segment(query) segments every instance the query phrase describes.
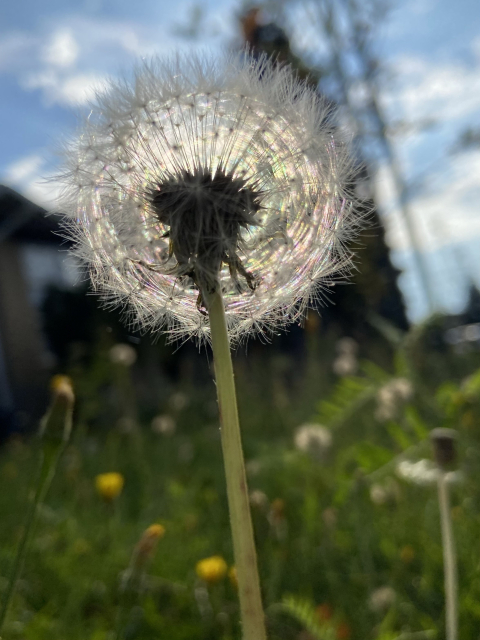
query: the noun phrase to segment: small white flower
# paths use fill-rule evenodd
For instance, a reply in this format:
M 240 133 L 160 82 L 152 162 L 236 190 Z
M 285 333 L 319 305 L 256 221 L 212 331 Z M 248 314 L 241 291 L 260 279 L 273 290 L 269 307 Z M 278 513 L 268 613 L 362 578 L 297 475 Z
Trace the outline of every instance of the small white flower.
M 155 433 L 168 436 L 173 434 L 176 429 L 176 423 L 172 416 L 165 414 L 162 415 L 158 415 L 152 419 L 151 426 L 152 431 Z
M 371 485 L 370 490 L 370 498 L 372 502 L 376 505 L 383 505 L 387 502 L 389 498 L 389 494 L 386 488 L 380 484 L 375 483 Z
M 247 461 L 245 467 L 246 465 L 246 472 L 249 477 L 253 478 L 258 475 L 259 475 L 262 470 L 263 466 L 261 461 L 257 459 L 252 459 L 248 461 Z
M 268 505 L 268 498 L 266 494 L 260 490 L 253 490 L 250 494 L 249 499 L 250 505 L 261 510 L 265 509 Z
M 137 358 L 137 354 L 134 348 L 127 344 L 119 343 L 111 348 L 109 352 L 110 359 L 112 363 L 121 365 L 126 367 L 130 367 L 135 363 Z
M 440 471 L 433 461 L 426 459 L 421 459 L 415 462 L 404 460 L 398 464 L 396 469 L 398 476 L 414 484 L 423 485 L 430 485 L 436 483 L 439 475 Z M 448 483 L 455 483 L 461 480 L 461 473 L 457 471 L 451 472 L 445 474 L 445 478 Z
M 370 499 L 374 505 L 381 506 L 387 503 L 395 502 L 399 497 L 399 488 L 397 482 L 389 476 L 382 484 L 374 483 L 370 486 Z
M 369 603 L 369 608 L 376 613 L 380 613 L 384 612 L 390 608 L 394 603 L 396 599 L 396 594 L 395 590 L 391 587 L 386 585 L 378 588 L 370 594 Z
M 351 165 L 346 148 L 331 123 L 331 115 L 325 103 L 287 68 L 278 68 L 264 59 L 254 63 L 247 55 L 215 63 L 194 57 L 139 64 L 132 83 L 116 82 L 99 95 L 77 139 L 66 145 L 63 198 L 60 205 L 67 216 L 68 233 L 76 245 L 75 253 L 87 264 L 94 289 L 108 302 L 123 306 L 137 325 L 154 329 L 165 326 L 172 336 L 195 336 L 201 340 L 208 339 L 209 325 L 201 294 L 220 281 L 231 339 L 283 325 L 298 318 L 335 274 L 344 274 L 350 263 L 350 255 L 343 247 L 357 223 L 345 186 L 351 178 Z
M 336 350 L 338 354 L 343 355 L 347 355 L 356 356 L 358 352 L 359 346 L 357 342 L 351 337 L 345 336 L 337 341 L 336 346 Z
M 322 459 L 331 447 L 332 441 L 332 436 L 330 431 L 326 428 L 317 424 L 306 424 L 299 427 L 296 431 L 294 437 L 294 441 L 296 448 L 303 452 L 307 453 L 318 459 Z
M 406 403 L 413 397 L 414 391 L 412 383 L 407 378 L 394 378 L 381 387 L 377 393 L 377 407 L 375 412 L 375 416 L 378 420 L 383 422 L 394 419 L 397 415 L 402 405 Z
M 170 397 L 169 402 L 172 407 L 175 411 L 180 412 L 188 406 L 189 402 L 189 397 L 185 394 L 180 391 L 176 392 Z
M 400 378 L 395 379 L 390 383 L 393 394 L 400 400 L 404 402 L 408 402 L 412 398 L 414 393 L 414 389 L 412 383 L 406 378 Z
M 358 362 L 355 355 L 347 353 L 341 353 L 334 361 L 332 365 L 333 372 L 338 376 L 341 377 L 353 375 L 357 372 L 358 368 Z

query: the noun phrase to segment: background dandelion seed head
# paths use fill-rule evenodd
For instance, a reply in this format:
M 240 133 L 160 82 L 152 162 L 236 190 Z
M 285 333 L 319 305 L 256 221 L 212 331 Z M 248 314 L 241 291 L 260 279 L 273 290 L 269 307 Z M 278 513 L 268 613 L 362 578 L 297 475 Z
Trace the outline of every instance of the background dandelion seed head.
M 246 56 L 213 63 L 207 59 L 178 57 L 167 62 L 159 60 L 137 66 L 133 82 L 113 83 L 97 100 L 77 137 L 66 145 L 61 206 L 66 215 L 66 226 L 77 255 L 87 264 L 93 288 L 108 303 L 123 306 L 133 322 L 144 329 L 165 329 L 173 338 L 194 336 L 201 341 L 209 338 L 208 316 L 198 308 L 198 285 L 193 274 L 200 259 L 194 249 L 183 266 L 170 236 L 180 205 L 168 215 L 159 215 L 154 196 L 169 184 L 166 201 L 176 203 L 179 191 L 188 191 L 189 202 L 202 202 L 191 215 L 205 217 L 191 228 L 208 233 L 205 210 L 220 212 L 231 206 L 224 193 L 205 188 L 205 176 L 236 185 L 242 208 L 254 202 L 223 246 L 218 272 L 231 338 L 235 340 L 252 333 L 275 329 L 298 319 L 333 275 L 347 272 L 352 258 L 345 245 L 358 223 L 351 198 L 346 193 L 353 169 L 346 146 L 333 126 L 329 107 L 287 68 L 278 68 L 264 59 L 256 62 Z M 214 233 L 222 235 L 225 225 L 216 226 Z

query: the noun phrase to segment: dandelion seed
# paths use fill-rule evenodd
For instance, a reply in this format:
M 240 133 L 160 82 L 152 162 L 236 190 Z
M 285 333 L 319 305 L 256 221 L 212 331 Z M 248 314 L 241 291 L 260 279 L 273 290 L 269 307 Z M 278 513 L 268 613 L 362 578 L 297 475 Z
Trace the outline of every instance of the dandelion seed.
M 78 138 L 67 145 L 62 179 L 65 186 L 61 206 L 66 215 L 66 225 L 77 255 L 87 264 L 94 289 L 109 303 L 123 305 L 137 325 L 155 330 L 164 327 L 172 337 L 195 336 L 201 341 L 208 339 L 210 328 L 202 294 L 213 289 L 219 280 L 225 305 L 230 337 L 234 339 L 296 320 L 336 275 L 347 272 L 351 257 L 344 244 L 358 225 L 345 186 L 351 176 L 351 165 L 345 144 L 334 129 L 328 106 L 287 68 L 277 68 L 264 59 L 254 63 L 246 54 L 242 59 L 231 58 L 218 64 L 196 58 L 178 58 L 169 62 L 154 61 L 138 67 L 132 85 L 114 82 L 97 100 Z

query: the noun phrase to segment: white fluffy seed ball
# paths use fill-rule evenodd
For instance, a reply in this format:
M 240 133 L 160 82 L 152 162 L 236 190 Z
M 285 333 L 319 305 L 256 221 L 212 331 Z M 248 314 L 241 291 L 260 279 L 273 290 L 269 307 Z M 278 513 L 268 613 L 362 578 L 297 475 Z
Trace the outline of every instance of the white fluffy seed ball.
M 320 296 L 321 287 L 330 286 L 333 276 L 347 272 L 352 258 L 343 245 L 359 225 L 346 186 L 351 183 L 352 167 L 346 146 L 332 123 L 332 112 L 325 102 L 288 68 L 276 66 L 264 59 L 254 62 L 247 54 L 215 61 L 191 56 L 140 63 L 130 81 L 112 81 L 106 90 L 99 94 L 77 136 L 65 145 L 64 188 L 60 208 L 66 215 L 66 225 L 76 253 L 87 266 L 94 290 L 101 294 L 105 302 L 123 306 L 133 324 L 154 330 L 164 328 L 173 337 L 209 338 L 208 314 L 202 309 L 200 288 L 217 279 L 221 286 L 231 340 L 280 327 L 299 318 L 308 304 Z

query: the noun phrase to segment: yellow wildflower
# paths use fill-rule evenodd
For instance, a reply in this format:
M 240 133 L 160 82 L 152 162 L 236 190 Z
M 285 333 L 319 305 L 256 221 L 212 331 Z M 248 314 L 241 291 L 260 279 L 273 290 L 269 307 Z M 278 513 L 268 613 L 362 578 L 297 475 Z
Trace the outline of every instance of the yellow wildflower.
M 216 555 L 203 559 L 196 564 L 196 572 L 199 577 L 207 583 L 212 584 L 219 582 L 226 576 L 228 568 L 226 561 L 220 556 Z
M 75 398 L 71 379 L 67 376 L 61 375 L 54 375 L 50 382 L 50 389 L 52 393 L 52 399 L 49 408 L 40 423 L 40 428 L 39 433 L 44 443 L 48 446 L 52 445 L 59 446 L 69 440 L 72 427 L 72 421 L 73 409 Z
M 124 477 L 119 473 L 113 472 L 96 475 L 95 484 L 98 493 L 106 502 L 111 502 L 121 494 L 124 484 Z
M 160 524 L 153 524 L 146 529 L 135 548 L 133 556 L 133 567 L 137 570 L 143 567 L 153 556 L 158 542 L 165 535 L 165 527 Z
M 65 386 L 73 387 L 72 381 L 70 377 L 65 375 L 57 374 L 52 377 L 50 381 L 50 388 L 52 392 L 58 391 Z

